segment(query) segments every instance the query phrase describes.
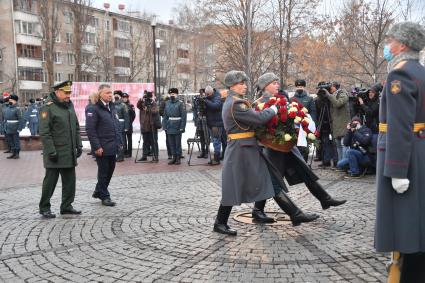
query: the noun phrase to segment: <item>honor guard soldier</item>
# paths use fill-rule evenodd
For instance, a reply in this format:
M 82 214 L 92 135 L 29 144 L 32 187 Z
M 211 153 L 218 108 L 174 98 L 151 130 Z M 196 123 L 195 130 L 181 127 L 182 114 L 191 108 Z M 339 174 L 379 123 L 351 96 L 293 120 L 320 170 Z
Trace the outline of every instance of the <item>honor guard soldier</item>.
M 39 118 L 39 109 L 38 105 L 36 105 L 35 101 L 32 97 L 30 100 L 30 104 L 27 109 L 25 113 L 25 119 L 27 123 L 28 121 L 28 126 L 32 137 L 38 134 Z
M 60 174 L 62 181 L 62 202 L 60 208 L 60 214 L 81 214 L 81 211 L 74 209 L 72 205 L 75 196 L 76 184 L 76 179 L 75 168 L 77 165 L 77 158 L 81 156 L 82 152 L 82 144 L 79 125 L 73 104 L 70 100 L 72 81 L 66 81 L 53 86 L 54 91 L 49 96 L 46 104 L 40 110 L 40 134 L 43 146 L 43 160 L 46 171 L 42 187 L 42 194 L 39 206 L 39 212 L 45 218 L 53 218 L 56 216 L 51 211 L 51 207 L 50 200 L 53 194 Z
M 114 96 L 115 102 L 114 102 L 116 113 L 117 114 L 120 126 L 120 132 L 122 137 L 121 140 L 125 142 L 126 137 L 125 137 L 130 128 L 130 119 L 128 109 L 126 104 L 122 101 L 122 97 L 124 93 L 120 90 L 116 90 L 115 92 L 114 90 Z M 124 161 L 124 148 L 122 148 L 118 150 L 116 162 L 120 162 Z
M 388 63 L 388 73 L 380 104 L 380 119 L 377 152 L 377 198 L 375 234 L 375 247 L 378 252 L 392 252 L 392 262 L 389 269 L 389 282 L 425 282 L 425 156 L 425 69 L 419 62 L 419 53 L 425 46 L 425 30 L 420 24 L 409 22 L 401 22 L 393 25 L 387 34 L 387 43 L 384 49 L 384 56 Z
M 10 104 L 6 108 L 4 112 L 4 121 L 5 133 L 12 155 L 8 156 L 7 159 L 19 159 L 20 145 L 19 132 L 23 129 L 24 125 L 24 121 L 23 116 L 21 109 L 17 107 L 18 96 L 12 93 L 9 97 L 8 104 Z

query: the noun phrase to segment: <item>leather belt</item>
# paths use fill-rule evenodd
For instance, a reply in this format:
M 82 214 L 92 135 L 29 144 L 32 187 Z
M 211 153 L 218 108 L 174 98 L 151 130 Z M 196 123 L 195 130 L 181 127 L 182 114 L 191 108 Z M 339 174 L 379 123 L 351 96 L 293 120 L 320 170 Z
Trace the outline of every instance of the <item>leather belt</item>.
M 254 137 L 255 136 L 255 132 L 242 132 L 244 133 L 240 133 L 228 134 L 228 141 L 233 140 L 239 139 L 246 138 Z
M 125 119 L 118 119 L 120 123 L 121 122 L 125 122 Z
M 181 120 L 181 117 L 169 117 L 169 120 Z
M 425 129 L 425 123 L 414 123 L 413 127 L 413 131 L 414 133 L 418 133 L 421 130 Z M 388 125 L 385 123 L 379 123 L 379 132 L 386 133 L 388 129 Z
M 29 116 L 31 117 L 36 117 L 37 115 L 36 114 L 32 114 L 32 115 Z

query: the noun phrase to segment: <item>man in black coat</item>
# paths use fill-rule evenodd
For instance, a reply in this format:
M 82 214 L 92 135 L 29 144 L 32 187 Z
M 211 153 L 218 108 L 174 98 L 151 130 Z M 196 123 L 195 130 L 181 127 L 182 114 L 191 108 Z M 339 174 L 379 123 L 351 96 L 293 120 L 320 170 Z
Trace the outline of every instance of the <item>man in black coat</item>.
M 122 101 L 127 107 L 129 119 L 129 127 L 127 131 L 125 132 L 124 137 L 124 142 L 123 140 L 124 146 L 124 157 L 129 159 L 132 155 L 132 143 L 133 125 L 134 119 L 135 121 L 136 114 L 134 105 L 130 103 L 128 93 L 123 93 L 122 96 Z
M 99 87 L 97 100 L 91 109 L 86 114 L 86 121 L 87 133 L 91 146 L 91 147 L 95 154 L 98 167 L 98 182 L 92 196 L 101 200 L 103 205 L 108 206 L 115 206 L 115 202 L 111 200 L 108 187 L 114 171 L 116 162 L 116 155 L 118 150 L 122 149 L 123 144 L 118 117 L 113 103 L 111 103 L 113 96 L 110 86 L 102 83 Z
M 358 99 L 361 111 L 364 116 L 364 124 L 370 129 L 371 129 L 374 134 L 378 134 L 379 114 L 379 95 L 382 90 L 382 84 L 378 83 L 371 86 L 369 90 L 367 98 L 364 101 L 360 96 Z

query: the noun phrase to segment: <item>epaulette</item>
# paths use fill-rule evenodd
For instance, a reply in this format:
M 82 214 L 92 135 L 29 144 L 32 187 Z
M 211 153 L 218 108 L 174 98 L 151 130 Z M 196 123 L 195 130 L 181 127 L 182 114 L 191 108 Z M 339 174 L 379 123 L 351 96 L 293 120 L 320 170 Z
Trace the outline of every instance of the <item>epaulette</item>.
M 392 69 L 394 70 L 402 68 L 407 62 L 407 60 L 405 60 L 400 62 Z

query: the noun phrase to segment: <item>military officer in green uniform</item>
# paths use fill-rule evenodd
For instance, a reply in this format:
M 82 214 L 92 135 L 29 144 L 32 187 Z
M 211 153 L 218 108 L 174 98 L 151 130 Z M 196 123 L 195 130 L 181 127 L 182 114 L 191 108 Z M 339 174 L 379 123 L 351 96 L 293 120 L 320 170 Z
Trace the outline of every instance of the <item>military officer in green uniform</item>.
M 81 156 L 82 152 L 82 144 L 79 123 L 74 108 L 73 104 L 70 100 L 72 81 L 66 81 L 53 86 L 54 91 L 49 96 L 46 104 L 40 110 L 40 134 L 43 146 L 43 160 L 46 171 L 42 187 L 42 194 L 39 206 L 39 212 L 45 218 L 53 218 L 56 216 L 51 211 L 51 207 L 50 200 L 53 194 L 60 174 L 62 181 L 62 201 L 60 209 L 60 214 L 81 214 L 81 211 L 74 209 L 72 205 L 75 196 L 76 182 L 75 168 L 77 165 L 77 158 Z

